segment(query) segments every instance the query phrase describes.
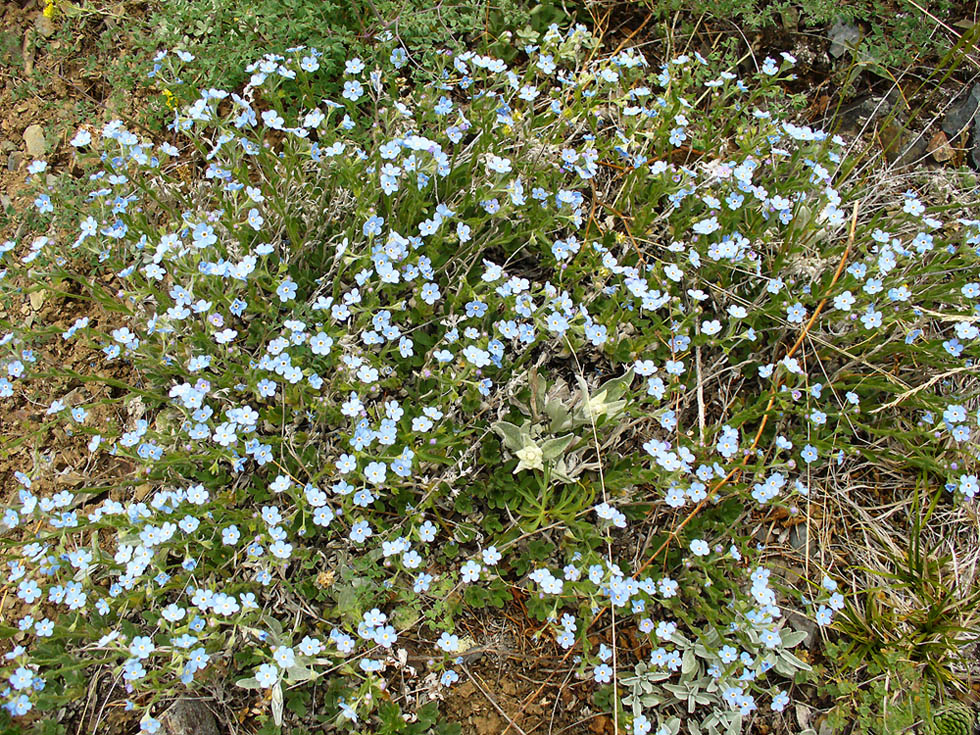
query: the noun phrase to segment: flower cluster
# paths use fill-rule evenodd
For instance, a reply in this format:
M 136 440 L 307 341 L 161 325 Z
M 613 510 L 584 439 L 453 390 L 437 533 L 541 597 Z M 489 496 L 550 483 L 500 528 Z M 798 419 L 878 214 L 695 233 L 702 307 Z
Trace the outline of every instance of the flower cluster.
M 583 27 L 563 34 L 554 28 L 525 48 L 522 67 L 472 52 L 445 55 L 429 87 L 398 93 L 406 51 L 382 39 L 379 62 L 349 58 L 337 100 L 305 99 L 303 81 L 320 69 L 316 49 L 294 49 L 256 61 L 244 91 L 206 90 L 174 118 L 166 141 L 153 143 L 116 121 L 73 137 L 91 187 L 80 215 L 43 194 L 34 205 L 48 233 L 0 246 L 6 285 L 27 270 L 55 281 L 74 267 L 108 317 L 84 316 L 50 330 L 12 329 L 2 339 L 0 396 L 10 407 L 57 367 L 38 360 L 35 351 L 65 345 L 88 353 L 103 372 L 130 376 L 128 412 L 116 415 L 69 392 L 46 411 L 85 443 L 92 462 L 111 456 L 139 468 L 140 496 L 125 481 L 108 494 L 34 492 L 49 479 L 44 465 L 21 468 L 18 496 L 1 521 L 19 540 L 3 581 L 25 611 L 2 667 L 7 711 L 21 716 L 75 687 L 65 657 L 117 671 L 150 733 L 162 701 L 214 674 L 214 663 L 241 668 L 242 686 L 272 690 L 273 715 L 282 718 L 282 686 L 330 674 L 349 682 L 337 722 L 369 716 L 375 690 L 398 668 L 400 638 L 418 625 L 439 653 L 442 687 L 460 678 L 450 666 L 460 647 L 449 607 L 425 624 L 419 606 L 504 582 L 521 586 L 563 650 L 586 644 L 590 626 L 607 608 L 650 640 L 649 665 L 663 681 L 697 673 L 722 695 L 712 706 L 741 722 L 765 699 L 776 712 L 787 706 L 786 679 L 802 668 L 781 608 L 810 601 L 779 600 L 761 549 L 733 519 L 779 506 L 795 516 L 825 466 L 869 451 L 884 393 L 896 393 L 906 377 L 864 375 L 849 368 L 854 354 L 926 342 L 941 369 L 970 368 L 977 346 L 980 287 L 972 281 L 954 290 L 910 278 L 913 272 L 977 271 L 980 222 L 958 219 L 954 241 L 912 192 L 893 216 L 859 224 L 837 175 L 845 141 L 773 118 L 766 96 L 792 69 L 793 58 L 769 59 L 751 85 L 696 54 L 652 69 L 638 50 L 586 62 Z M 573 442 L 522 441 L 505 460 L 490 426 L 506 417 L 522 422 L 511 398 L 527 393 L 537 369 L 560 376 L 569 354 L 582 389 L 574 463 L 563 454 Z M 980 417 L 967 411 L 965 397 L 922 389 L 897 397 L 922 412 L 920 434 L 931 437 L 952 494 L 972 500 L 978 489 L 972 440 Z M 547 524 L 521 527 L 530 503 L 537 518 L 591 531 L 519 573 L 528 537 Z M 654 513 L 667 523 L 663 548 L 639 566 L 596 539 L 627 538 Z M 492 543 L 479 543 L 454 514 L 466 502 L 503 509 Z M 588 659 L 596 683 L 610 683 L 627 659 L 608 644 Z M 814 618 L 825 626 L 844 602 L 828 577 Z M 665 712 L 635 704 L 633 731 L 672 726 Z M 160 55 L 156 75 L 177 74 L 188 55 Z M 611 398 L 595 378 L 624 374 Z M 316 615 L 305 603 L 313 596 L 330 603 Z M 463 548 L 456 557 L 435 552 L 442 543 Z

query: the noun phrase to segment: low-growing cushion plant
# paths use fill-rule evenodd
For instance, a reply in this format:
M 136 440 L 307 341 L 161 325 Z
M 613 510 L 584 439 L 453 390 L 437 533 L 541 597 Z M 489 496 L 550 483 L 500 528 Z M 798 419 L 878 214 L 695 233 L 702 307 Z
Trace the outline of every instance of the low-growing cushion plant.
M 806 662 L 792 651 L 805 637 L 785 622 L 790 609 L 829 627 L 846 598 L 822 568 L 793 588 L 753 525 L 757 518 L 799 518 L 842 466 L 868 472 L 869 461 L 901 463 L 936 480 L 940 502 L 954 506 L 976 494 L 974 384 L 943 382 L 975 371 L 980 225 L 954 210 L 934 215 L 915 192 L 853 191 L 836 178 L 845 141 L 779 119 L 777 101 L 795 59 L 767 59 L 755 77 L 743 80 L 696 53 L 653 68 L 637 49 L 602 54 L 585 28 L 529 35 L 502 59 L 468 52 L 437 55 L 431 85 L 409 89 L 401 82 L 406 50 L 382 36 L 383 66 L 347 58 L 341 94 L 324 101 L 310 94 L 319 52 L 301 47 L 255 61 L 241 90 L 208 89 L 175 115 L 166 140 L 149 141 L 117 121 L 76 131 L 81 199 L 43 190 L 45 162 L 31 164 L 39 184 L 28 233 L 2 244 L 6 304 L 38 292 L 65 305 L 48 323 L 5 324 L 0 399 L 12 411 L 39 381 L 63 380 L 69 388 L 43 412 L 65 447 L 126 470 L 118 480 L 51 492 L 55 464 L 43 457 L 16 472 L 16 498 L 4 515 L 5 604 L 18 612 L 2 666 L 6 716 L 21 729 L 83 694 L 89 678 L 109 671 L 146 732 L 155 732 L 167 702 L 220 679 L 259 692 L 274 725 L 304 716 L 303 696 L 320 696 L 318 722 L 356 730 L 404 720 L 382 693 L 413 674 L 431 699 L 460 679 L 459 657 L 469 646 L 453 629 L 461 613 L 518 596 L 581 677 L 592 679 L 619 731 L 745 732 L 760 708 L 781 713 Z M 160 54 L 157 79 L 177 83 L 189 53 Z M 422 646 L 432 665 L 419 673 L 407 665 L 407 645 Z M 89 358 L 71 368 L 56 361 L 67 344 Z M 622 636 L 642 639 L 641 661 Z

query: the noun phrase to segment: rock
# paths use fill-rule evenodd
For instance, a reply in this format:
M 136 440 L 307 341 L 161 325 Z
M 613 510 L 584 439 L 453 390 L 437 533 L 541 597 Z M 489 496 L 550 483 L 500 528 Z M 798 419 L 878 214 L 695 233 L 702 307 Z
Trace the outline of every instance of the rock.
M 38 13 L 35 19 L 35 29 L 43 38 L 49 38 L 54 34 L 55 30 L 54 24 L 51 19 L 46 16 L 42 13 Z
M 15 151 L 11 153 L 10 152 L 7 163 L 8 172 L 16 172 L 24 158 L 23 152 Z
M 980 83 L 974 85 L 968 94 L 949 109 L 942 123 L 941 127 L 948 137 L 956 137 L 976 119 L 978 108 L 980 108 Z
M 44 156 L 47 151 L 47 145 L 44 136 L 44 132 L 41 126 L 35 124 L 27 127 L 23 135 L 28 154 L 34 157 L 39 157 Z
M 886 158 L 889 163 L 894 163 L 900 155 L 905 142 L 905 131 L 901 125 L 895 120 L 885 124 L 877 131 L 878 139 Z
M 848 105 L 842 107 L 835 118 L 839 125 L 839 133 L 852 135 L 862 133 L 871 128 L 877 123 L 891 115 L 896 119 L 900 119 L 905 108 L 905 104 L 895 89 L 886 95 L 878 97 L 866 97 Z
M 879 142 L 881 143 L 886 160 L 896 169 L 907 168 L 921 163 L 928 155 L 927 145 L 924 135 L 917 135 L 896 124 L 883 127 L 879 132 Z
M 220 735 L 216 721 L 210 709 L 201 700 L 185 699 L 179 699 L 160 718 L 164 735 Z
M 853 50 L 860 41 L 863 35 L 860 28 L 842 19 L 838 19 L 830 29 L 829 36 L 831 43 L 829 53 L 835 59 L 839 58 L 848 50 Z
M 807 706 L 805 704 L 797 703 L 794 707 L 797 722 L 802 732 L 809 729 L 812 719 L 812 710 Z
M 977 116 L 974 121 L 973 138 L 973 147 L 971 151 L 971 159 L 975 168 L 980 169 L 980 116 Z
M 817 546 L 809 536 L 807 525 L 806 523 L 800 523 L 791 527 L 787 539 L 791 547 L 804 554 L 807 552 L 807 546 L 809 546 L 809 552 L 812 556 L 818 551 Z
M 16 29 L 0 31 L 0 58 L 6 57 L 8 63 L 21 60 L 23 56 L 21 36 Z
M 920 165 L 924 162 L 926 162 L 928 157 L 927 142 L 924 135 L 910 135 L 903 139 L 901 151 L 897 159 L 896 164 L 896 168 L 905 168 Z
M 2 139 L 0 142 L 0 150 L 8 153 L 13 151 L 17 149 L 17 146 L 14 142 L 7 139 Z
M 954 152 L 949 144 L 948 139 L 945 132 L 941 130 L 935 133 L 930 140 L 927 146 L 927 150 L 932 156 L 934 160 L 940 163 L 950 160 L 954 156 Z

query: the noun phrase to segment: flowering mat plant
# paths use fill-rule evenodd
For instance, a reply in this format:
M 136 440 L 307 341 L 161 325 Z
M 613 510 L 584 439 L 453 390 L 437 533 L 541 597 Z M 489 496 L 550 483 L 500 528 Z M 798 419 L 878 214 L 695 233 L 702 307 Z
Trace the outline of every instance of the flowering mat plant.
M 19 236 L 0 244 L 3 301 L 41 294 L 66 304 L 53 322 L 6 322 L 0 345 L 0 407 L 12 413 L 37 381 L 66 380 L 73 388 L 45 410 L 67 447 L 83 444 L 91 466 L 111 459 L 130 470 L 116 481 L 48 492 L 58 448 L 17 471 L 15 499 L 3 514 L 3 709 L 15 728 L 41 727 L 101 674 L 112 678 L 110 701 L 134 713 L 145 733 L 157 732 L 170 703 L 224 681 L 237 683 L 274 728 L 305 713 L 312 691 L 320 724 L 357 732 L 427 732 L 432 723 L 398 701 L 438 702 L 466 671 L 466 656 L 480 645 L 456 629 L 464 615 L 517 600 L 575 677 L 591 679 L 617 733 L 747 733 L 757 717 L 780 717 L 812 667 L 804 639 L 845 631 L 858 616 L 852 571 L 818 548 L 793 572 L 759 522 L 808 527 L 838 483 L 862 485 L 880 470 L 905 477 L 926 529 L 933 516 L 975 526 L 980 224 L 953 200 L 938 206 L 923 191 L 858 181 L 844 139 L 782 120 L 778 102 L 796 61 L 787 53 L 743 77 L 696 53 L 653 67 L 638 49 L 603 50 L 584 27 L 528 34 L 503 58 L 470 52 L 438 54 L 428 84 L 407 85 L 409 53 L 388 36 L 377 39 L 377 59 L 349 58 L 337 99 L 317 97 L 318 51 L 299 47 L 259 59 L 238 92 L 207 88 L 176 112 L 165 136 L 155 141 L 117 121 L 75 133 L 74 195 L 46 185 L 44 160 L 30 165 L 38 190 Z M 180 50 L 159 53 L 154 75 L 172 90 L 184 83 L 196 60 Z M 956 633 L 939 662 L 954 671 L 967 634 Z M 50 357 L 66 342 L 89 357 L 70 367 Z

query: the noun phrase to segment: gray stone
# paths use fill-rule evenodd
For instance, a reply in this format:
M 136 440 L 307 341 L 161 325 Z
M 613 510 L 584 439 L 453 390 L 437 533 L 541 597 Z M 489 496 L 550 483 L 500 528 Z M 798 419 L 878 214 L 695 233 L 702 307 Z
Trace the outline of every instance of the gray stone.
M 11 152 L 8 157 L 7 166 L 9 172 L 16 172 L 24 158 L 24 154 L 18 151 Z
M 891 151 L 886 151 L 886 159 L 898 170 L 920 165 L 928 160 L 928 143 L 924 136 L 910 133 L 903 133 L 898 139 L 896 148 Z
M 41 126 L 35 124 L 27 127 L 23 135 L 28 154 L 34 157 L 39 157 L 44 156 L 47 151 L 47 145 L 44 136 L 44 132 Z
M 220 735 L 216 721 L 211 711 L 203 701 L 192 699 L 179 699 L 160 718 L 165 735 Z
M 969 93 L 962 99 L 951 107 L 944 118 L 941 126 L 944 132 L 952 138 L 959 135 L 971 122 L 976 120 L 977 112 L 980 107 L 980 83 L 973 86 Z
M 830 29 L 829 36 L 831 42 L 829 53 L 833 58 L 840 58 L 846 51 L 854 49 L 860 41 L 863 35 L 860 28 L 842 19 L 837 19 Z
M 902 120 L 905 109 L 905 105 L 901 97 L 895 89 L 883 96 L 873 97 L 866 97 L 848 105 L 842 106 L 836 118 L 839 128 L 838 132 L 853 135 L 864 132 L 889 116 L 896 120 Z
M 51 19 L 46 16 L 42 13 L 39 13 L 35 18 L 35 29 L 43 38 L 49 38 L 54 34 L 55 30 L 54 24 Z
M 973 146 L 971 152 L 971 158 L 974 165 L 977 169 L 980 169 L 980 116 L 976 116 L 974 120 L 973 139 Z
M 805 553 L 807 545 L 810 547 L 810 552 L 813 553 L 816 551 L 815 544 L 809 539 L 809 535 L 806 523 L 800 523 L 791 527 L 788 538 L 788 541 L 791 547 L 798 551 Z

